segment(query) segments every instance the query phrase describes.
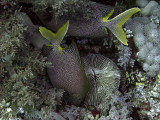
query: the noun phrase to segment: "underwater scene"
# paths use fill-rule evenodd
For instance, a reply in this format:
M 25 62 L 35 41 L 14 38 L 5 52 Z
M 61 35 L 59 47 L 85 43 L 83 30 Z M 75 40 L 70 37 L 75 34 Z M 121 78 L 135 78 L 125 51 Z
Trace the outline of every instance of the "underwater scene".
M 160 0 L 0 0 L 0 120 L 160 120 Z

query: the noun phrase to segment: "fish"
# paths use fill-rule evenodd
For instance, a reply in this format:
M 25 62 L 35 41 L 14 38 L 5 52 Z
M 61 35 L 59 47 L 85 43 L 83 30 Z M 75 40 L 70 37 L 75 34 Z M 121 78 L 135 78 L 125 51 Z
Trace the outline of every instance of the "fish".
M 42 14 L 37 12 L 37 15 L 40 19 L 43 24 L 47 26 L 47 28 L 51 29 L 53 31 L 57 30 L 60 26 L 62 26 L 68 19 L 70 22 L 70 26 L 68 30 L 67 34 L 72 36 L 85 37 L 93 38 L 106 37 L 108 33 L 107 30 L 108 29 L 112 32 L 119 41 L 125 45 L 128 45 L 126 36 L 124 31 L 122 28 L 122 26 L 131 16 L 141 10 L 138 8 L 132 8 L 125 11 L 115 17 L 111 19 L 109 19 L 112 15 L 114 13 L 114 9 L 110 6 L 104 5 L 97 3 L 95 3 L 90 5 L 90 8 L 92 8 L 92 12 L 93 16 L 92 18 L 88 20 L 86 18 L 79 16 L 75 16 L 80 19 L 78 19 L 76 20 L 69 16 L 67 17 L 61 16 L 57 18 L 54 18 L 54 17 L 50 20 L 47 19 L 47 15 L 45 16 Z M 105 13 L 108 15 L 104 16 L 104 14 Z
M 67 97 L 68 101 L 73 103 L 74 104 L 80 104 L 80 103 L 85 96 L 88 91 L 88 82 L 81 62 L 79 53 L 75 43 L 73 41 L 72 44 L 67 47 L 63 48 L 61 47 L 61 43 L 64 37 L 67 32 L 69 24 L 69 21 L 68 21 L 55 33 L 44 27 L 39 27 L 39 30 L 42 36 L 49 41 L 50 41 L 51 44 L 47 44 L 47 46 L 51 46 L 53 47 L 49 54 L 47 59 L 52 63 L 52 66 L 48 67 L 48 69 L 47 69 L 49 77 L 53 86 L 59 89 L 64 89 L 69 95 L 69 97 Z
M 111 19 L 109 19 L 112 15 L 114 13 L 114 9 L 111 6 L 98 3 L 89 1 L 90 4 L 88 5 L 88 9 L 91 9 L 91 13 L 87 13 L 90 14 L 92 14 L 90 19 L 85 18 L 80 15 L 78 16 L 74 16 L 75 18 L 79 18 L 77 19 L 71 19 L 73 18 L 71 14 L 67 15 L 63 15 L 58 17 L 59 18 L 55 17 L 54 13 L 53 12 L 52 17 L 50 20 L 50 14 L 42 14 L 42 12 L 35 12 L 39 18 L 42 23 L 48 27 L 46 28 L 48 28 L 53 31 L 57 31 L 68 19 L 70 22 L 70 26 L 67 33 L 68 35 L 82 37 L 96 38 L 105 37 L 108 35 L 107 29 L 109 29 L 115 36 L 119 41 L 125 45 L 128 45 L 126 36 L 124 30 L 122 29 L 122 25 L 134 14 L 140 11 L 140 9 L 138 8 L 132 8 L 125 11 L 115 17 Z M 34 4 L 32 5 L 36 4 L 36 1 L 38 0 L 17 0 L 20 2 Z M 53 5 L 53 7 L 55 3 L 51 1 L 48 1 L 51 6 Z M 82 3 L 87 4 L 89 3 L 85 1 Z M 80 11 L 74 11 L 78 13 Z M 68 2 L 67 0 L 66 3 Z M 105 13 L 106 15 L 103 14 Z

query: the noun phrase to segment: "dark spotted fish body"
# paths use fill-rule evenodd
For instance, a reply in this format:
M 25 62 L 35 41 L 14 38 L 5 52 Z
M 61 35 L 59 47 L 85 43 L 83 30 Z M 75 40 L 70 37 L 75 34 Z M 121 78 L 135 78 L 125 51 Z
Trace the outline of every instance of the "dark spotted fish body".
M 66 97 L 68 101 L 72 102 L 70 103 L 78 104 L 83 100 L 86 94 L 86 86 L 85 79 L 84 75 L 83 70 L 78 59 L 78 58 L 75 53 L 77 52 L 75 43 L 74 45 L 73 43 L 71 47 L 66 50 L 62 52 L 61 53 L 53 48 L 48 57 L 48 61 L 50 61 L 51 62 L 53 67 L 49 67 L 48 70 L 48 74 L 52 83 L 53 86 L 60 89 L 63 89 L 69 93 L 69 95 L 70 96 Z
M 73 45 L 71 47 L 66 50 L 62 52 L 60 52 L 57 50 L 53 48 L 48 57 L 48 59 L 52 64 L 53 67 L 49 67 L 48 69 L 48 73 L 52 83 L 54 87 L 61 88 L 62 88 L 70 93 L 81 93 L 83 92 L 84 82 L 84 78 L 81 66 L 80 65 L 79 61 L 75 53 L 75 49 L 77 53 L 77 51 L 75 47 L 77 46 Z
M 101 4 L 93 2 L 90 2 L 94 4 L 90 4 L 88 7 L 92 12 L 87 14 L 92 14 L 93 17 L 89 19 L 89 20 L 84 17 L 80 16 L 82 15 L 76 16 L 79 19 L 73 19 L 70 14 L 68 15 L 64 15 L 57 18 L 56 18 L 54 14 L 53 14 L 51 19 L 47 19 L 51 17 L 48 13 L 48 15 L 45 14 L 45 16 L 42 12 L 38 12 L 36 13 L 39 18 L 40 18 L 41 22 L 45 25 L 50 29 L 54 31 L 57 31 L 68 19 L 70 22 L 70 26 L 68 30 L 68 34 L 72 36 L 87 37 L 93 37 L 91 38 L 100 37 L 105 37 L 107 32 L 106 28 L 108 28 L 117 38 L 120 41 L 125 45 L 128 45 L 126 36 L 122 28 L 122 26 L 131 16 L 141 10 L 138 8 L 132 8 L 128 10 L 109 20 L 108 19 L 113 13 L 114 11 L 111 6 L 108 6 Z M 25 3 L 34 3 L 36 0 L 33 1 L 29 0 L 18 0 Z M 50 5 L 54 4 L 54 2 L 50 2 Z M 79 11 L 74 11 L 78 14 Z M 108 16 L 104 16 L 105 13 Z M 85 0 L 84 3 L 85 5 Z
M 50 29 L 54 31 L 58 29 L 61 26 L 68 20 L 70 21 L 70 26 L 67 33 L 68 34 L 72 36 L 87 37 L 95 38 L 99 37 L 103 37 L 107 36 L 107 28 L 116 36 L 118 40 L 122 42 L 123 44 L 128 45 L 126 36 L 122 28 L 122 25 L 134 14 L 141 10 L 138 8 L 132 8 L 120 14 L 112 19 L 108 20 L 109 17 L 113 14 L 114 10 L 111 6 L 102 5 L 102 4 L 95 3 L 90 5 L 90 9 L 91 7 L 92 9 L 93 18 L 90 18 L 89 20 L 80 16 L 76 16 L 80 19 L 77 20 L 73 19 L 69 16 L 65 16 L 65 15 L 58 18 L 54 18 L 54 17 L 50 20 L 47 19 L 47 17 L 40 13 L 37 13 L 38 16 L 42 22 L 44 24 Z M 104 18 L 104 14 L 107 14 L 106 18 L 105 16 Z
M 106 33 L 103 26 L 102 21 L 103 23 L 102 19 L 104 16 L 105 15 L 109 13 L 113 8 L 110 6 L 106 6 L 101 4 L 95 3 L 91 6 L 90 5 L 91 9 L 92 7 L 93 17 L 89 19 L 86 19 L 80 16 L 77 16 L 78 20 L 72 19 L 71 20 L 70 16 L 62 16 L 58 18 L 54 18 L 50 21 L 47 20 L 45 16 L 40 14 L 41 13 L 37 13 L 38 16 L 43 23 L 44 24 L 50 29 L 54 31 L 57 31 L 60 26 L 61 26 L 68 20 L 70 21 L 70 25 L 67 34 L 74 36 L 85 37 L 102 37 L 106 36 Z

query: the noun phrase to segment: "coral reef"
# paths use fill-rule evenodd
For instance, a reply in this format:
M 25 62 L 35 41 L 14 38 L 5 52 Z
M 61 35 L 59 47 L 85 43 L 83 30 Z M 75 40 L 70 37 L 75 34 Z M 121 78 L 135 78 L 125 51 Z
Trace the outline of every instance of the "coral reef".
M 46 67 L 51 64 L 45 60 L 48 58 L 42 56 L 40 53 L 34 50 L 27 44 L 23 36 L 28 27 L 23 24 L 25 21 L 19 10 L 15 10 L 18 8 L 15 1 L 2 1 L 3 9 L 2 14 L 0 20 L 0 36 L 1 34 L 0 41 L 0 97 L 0 113 L 1 119 L 6 119 L 17 118 L 17 114 L 23 114 L 25 119 L 34 120 L 41 118 L 42 111 L 40 109 L 43 107 L 40 105 L 44 104 L 45 97 L 49 97 L 47 101 L 52 103 L 49 103 L 50 108 L 55 109 L 55 105 L 60 104 L 60 99 L 62 96 L 63 91 L 56 91 L 54 93 L 52 89 L 52 94 L 46 94 L 46 93 L 42 95 L 44 88 L 42 82 L 45 81 L 45 88 L 48 86 L 47 92 L 53 87 L 49 87 L 48 77 L 43 76 L 47 73 L 45 71 Z
M 19 0 L 17 1 L 25 3 L 29 3 L 33 4 L 33 8 L 36 13 L 38 13 L 43 14 L 43 15 L 47 13 L 51 15 L 51 16 L 56 18 L 57 20 L 60 17 L 68 16 L 75 20 L 79 19 L 80 18 L 76 16 L 80 16 L 87 19 L 91 19 L 93 17 L 91 13 L 92 13 L 92 9 L 88 7 L 93 3 L 87 0 L 80 0 L 82 1 L 76 0 L 57 0 L 59 1 L 55 0 Z M 79 11 L 78 13 L 76 12 Z
M 35 11 L 36 12 L 41 13 L 47 11 L 48 8 L 53 8 L 49 11 L 56 19 L 57 21 L 58 19 L 59 18 L 63 16 L 64 17 L 68 17 L 68 16 L 75 20 L 77 20 L 80 18 L 78 17 L 76 16 L 80 16 L 87 19 L 90 19 L 94 16 L 90 13 L 92 13 L 92 9 L 88 7 L 93 3 L 87 0 L 80 0 L 82 1 L 76 0 L 58 0 L 60 1 L 54 0 L 40 0 L 42 1 L 37 0 L 33 3 Z M 78 13 L 76 12 L 79 11 Z
M 121 95 L 119 96 L 112 94 L 111 98 L 111 102 L 110 100 L 109 104 L 111 107 L 109 110 L 108 115 L 103 116 L 103 115 L 97 120 L 114 120 L 112 119 L 117 120 L 131 120 L 134 118 L 130 117 L 130 115 L 132 110 L 131 106 L 132 108 L 132 105 L 129 101 L 127 104 L 126 100 L 129 98 L 126 96 Z
M 160 9 L 158 9 L 159 6 L 157 2 L 155 1 L 150 1 L 147 5 L 146 3 L 146 1 L 141 1 L 136 2 L 141 6 L 145 6 L 143 4 L 146 4 L 146 5 L 147 6 L 143 8 L 141 14 L 144 16 L 142 17 L 136 17 L 129 21 L 127 24 L 126 28 L 132 31 L 134 36 L 133 35 L 134 42 L 137 47 L 139 51 L 137 54 L 138 59 L 140 60 L 143 65 L 143 70 L 146 71 L 148 76 L 152 77 L 156 76 L 158 72 L 160 72 L 160 59 L 159 53 L 160 49 L 159 44 L 159 25 L 158 10 L 160 10 Z
M 1 0 L 0 3 L 0 120 L 91 120 L 160 120 L 160 76 L 160 47 L 159 43 L 160 36 L 159 32 L 160 24 L 160 8 L 159 1 L 153 0 L 121 0 L 123 1 L 116 0 L 113 4 L 109 4 L 111 0 L 106 1 L 102 0 L 12 0 Z M 141 9 L 140 13 L 135 15 L 133 19 L 129 19 L 132 15 L 140 10 L 139 8 L 130 8 L 136 7 L 136 3 Z M 111 6 L 116 2 L 115 9 L 115 13 Z M 109 19 L 113 15 L 116 17 Z M 122 26 L 126 21 L 126 25 Z M 110 30 L 107 33 L 107 28 Z M 53 32 L 47 29 L 53 30 Z
M 118 52 L 119 50 L 118 54 L 119 58 L 118 59 L 118 65 L 124 68 L 125 71 L 126 69 L 126 68 L 130 66 L 132 69 L 134 66 L 134 62 L 136 61 L 132 58 L 131 57 L 132 53 L 132 49 L 129 47 L 125 46 L 122 44 L 121 43 L 118 47 Z
M 72 106 L 65 106 L 64 110 L 62 110 L 58 113 L 60 114 L 66 119 L 73 120 L 77 120 L 84 119 L 89 120 L 88 114 L 89 115 L 93 114 L 88 110 L 84 108 L 73 106 L 75 105 L 70 105 Z
M 148 82 L 151 80 L 147 80 L 147 78 L 146 77 L 142 75 L 142 76 L 136 77 L 143 80 L 144 81 L 138 82 L 137 81 L 137 85 L 136 88 L 132 91 L 131 92 L 132 96 L 133 98 L 131 100 L 134 106 L 138 108 L 139 108 L 138 114 L 139 113 L 141 119 L 144 119 L 149 118 L 151 120 L 159 120 L 160 118 L 160 88 L 159 90 L 160 86 L 160 81 L 159 74 L 156 78 L 156 81 L 152 82 Z

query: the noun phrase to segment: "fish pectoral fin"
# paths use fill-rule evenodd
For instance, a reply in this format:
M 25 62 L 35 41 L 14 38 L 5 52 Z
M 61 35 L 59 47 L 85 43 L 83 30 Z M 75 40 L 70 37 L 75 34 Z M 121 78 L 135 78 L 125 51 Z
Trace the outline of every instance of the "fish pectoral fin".
M 106 27 L 110 29 L 110 30 L 118 39 L 120 41 L 125 45 L 128 45 L 126 36 L 122 28 L 122 26 L 131 16 L 141 10 L 138 8 L 132 8 L 128 10 L 126 10 L 126 11 L 122 13 L 110 20 L 107 20 L 106 23 Z

